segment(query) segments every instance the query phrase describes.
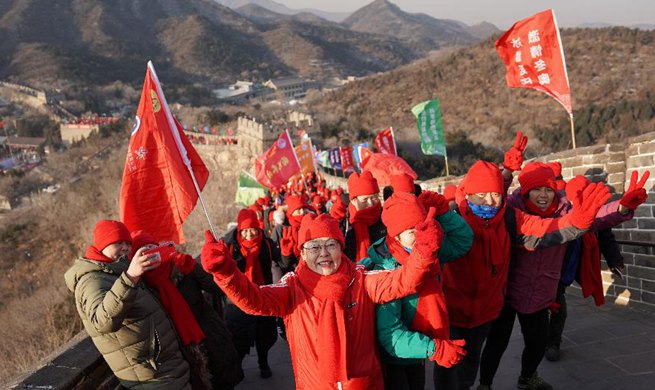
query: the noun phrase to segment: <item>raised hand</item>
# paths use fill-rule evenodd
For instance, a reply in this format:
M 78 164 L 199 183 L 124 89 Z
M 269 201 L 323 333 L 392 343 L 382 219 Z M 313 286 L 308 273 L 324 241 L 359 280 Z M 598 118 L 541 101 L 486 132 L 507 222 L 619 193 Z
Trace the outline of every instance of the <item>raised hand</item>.
M 418 198 L 419 202 L 423 205 L 426 210 L 428 210 L 432 207 L 434 207 L 436 216 L 442 215 L 450 210 L 448 202 L 444 196 L 435 192 L 426 190 L 427 191 L 422 191 Z
M 291 227 L 283 227 L 283 235 L 280 241 L 280 245 L 281 255 L 288 256 L 292 255 L 295 242 L 292 235 Z
M 576 192 L 571 200 L 573 207 L 570 216 L 571 225 L 583 229 L 587 229 L 591 227 L 599 210 L 611 197 L 609 190 L 603 183 L 590 183 L 581 191 Z
M 126 272 L 127 277 L 136 285 L 145 272 L 155 269 L 161 265 L 161 260 L 159 254 L 155 253 L 151 254 L 144 254 L 142 253 L 152 248 L 145 246 L 136 251 Z
M 434 361 L 442 367 L 449 368 L 458 363 L 467 353 L 464 347 L 466 343 L 464 339 L 450 340 L 445 340 L 435 339 L 434 341 L 436 345 L 435 352 L 428 360 Z
M 523 153 L 527 145 L 528 137 L 523 135 L 520 130 L 517 134 L 514 145 L 505 153 L 503 165 L 507 170 L 516 171 L 520 170 L 523 162 Z
M 222 239 L 217 242 L 210 231 L 208 229 L 205 233 L 205 243 L 202 248 L 201 253 L 201 262 L 203 269 L 209 273 L 215 273 L 221 270 L 222 267 L 232 258 L 228 247 Z
M 640 180 L 638 180 L 638 171 L 633 171 L 631 175 L 630 184 L 628 188 L 624 193 L 620 201 L 620 205 L 629 210 L 635 210 L 640 205 L 645 202 L 648 196 L 647 192 L 644 187 L 644 186 L 650 175 L 650 171 L 646 171 Z
M 436 209 L 431 207 L 425 220 L 417 225 L 415 228 L 415 240 L 414 249 L 422 258 L 434 258 L 443 240 L 443 231 L 441 227 L 435 219 Z

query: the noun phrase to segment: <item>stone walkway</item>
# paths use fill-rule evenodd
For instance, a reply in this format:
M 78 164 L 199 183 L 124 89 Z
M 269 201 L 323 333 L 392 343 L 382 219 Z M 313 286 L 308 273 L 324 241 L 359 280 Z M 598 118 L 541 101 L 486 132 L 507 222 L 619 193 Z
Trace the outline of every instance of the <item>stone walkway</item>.
M 599 308 L 594 306 L 593 302 L 581 299 L 578 291 L 570 289 L 568 295 L 569 311 L 561 353 L 562 359 L 557 362 L 542 361 L 539 370 L 540 375 L 558 390 L 655 390 L 655 313 L 648 313 L 631 309 L 611 303 Z M 245 379 L 236 390 L 294 389 L 293 374 L 287 344 L 280 339 L 271 351 L 270 362 L 274 377 L 267 379 L 260 379 L 254 350 L 244 361 Z M 523 343 L 517 320 L 510 344 L 503 358 L 493 386 L 494 390 L 516 389 L 516 382 L 520 368 L 520 358 Z M 431 388 L 431 370 L 427 370 L 426 388 Z

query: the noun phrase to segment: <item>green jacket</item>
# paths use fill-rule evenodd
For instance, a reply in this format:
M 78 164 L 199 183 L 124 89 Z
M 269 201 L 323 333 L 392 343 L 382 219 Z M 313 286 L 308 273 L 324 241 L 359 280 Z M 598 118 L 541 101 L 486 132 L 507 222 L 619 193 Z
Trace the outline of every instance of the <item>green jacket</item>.
M 421 360 L 433 355 L 435 350 L 435 344 L 431 337 L 409 329 L 413 321 L 418 301 L 418 294 L 413 294 L 408 296 L 382 305 L 378 305 L 376 309 L 376 325 L 377 337 L 381 347 L 381 359 L 385 364 L 404 365 L 418 364 Z M 444 232 L 444 240 L 438 251 L 438 256 L 442 265 L 466 254 L 472 245 L 473 237 L 473 232 L 464 219 L 455 212 L 448 212 L 436 218 Z M 373 244 L 367 251 L 368 257 L 359 262 L 370 268 L 380 270 L 394 269 L 401 266 L 389 252 L 384 237 Z
M 106 263 L 79 258 L 65 274 L 66 285 L 75 295 L 76 307 L 86 330 L 111 369 L 124 387 L 138 389 L 190 389 L 189 380 L 189 365 L 182 355 L 176 331 L 155 295 L 140 281 L 136 286 L 128 279 L 125 273 L 129 265 L 127 261 L 121 260 L 111 263 Z

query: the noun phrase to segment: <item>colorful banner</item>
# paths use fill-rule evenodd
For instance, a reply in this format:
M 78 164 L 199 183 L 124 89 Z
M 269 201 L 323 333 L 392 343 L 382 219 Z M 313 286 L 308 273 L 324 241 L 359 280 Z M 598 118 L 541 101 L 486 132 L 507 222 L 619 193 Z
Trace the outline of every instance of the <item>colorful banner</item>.
M 331 168 L 336 169 L 341 169 L 341 162 L 340 149 L 338 146 L 337 148 L 333 148 L 329 149 L 328 154 L 329 152 L 329 161 Z
M 375 147 L 379 153 L 397 155 L 397 150 L 393 131 L 392 126 L 388 128 L 383 130 L 378 133 L 375 138 Z
M 148 62 L 142 93 L 130 139 L 120 192 L 120 218 L 131 231 L 144 230 L 152 235 L 158 240 L 168 240 L 178 243 L 184 243 L 182 224 L 194 208 L 199 196 L 193 181 L 193 174 L 201 191 L 210 175 L 203 162 L 183 132 L 182 126 L 172 116 L 152 63 Z
M 295 152 L 303 174 L 307 174 L 312 172 L 315 170 L 313 162 L 311 141 L 308 137 L 301 142 L 301 144 L 295 147 Z
M 328 151 L 318 151 L 317 154 L 317 160 L 320 165 L 326 168 L 332 168 L 330 164 L 330 160 L 329 153 Z
M 367 148 L 368 150 L 369 144 L 370 143 L 367 142 L 363 143 L 356 144 L 352 146 L 353 152 L 353 158 L 355 162 L 356 167 L 361 167 L 361 163 L 362 159 L 361 156 L 361 152 L 362 148 Z
M 570 115 L 572 111 L 571 96 L 562 43 L 553 10 L 549 9 L 517 22 L 495 42 L 496 49 L 506 65 L 506 80 L 509 87 L 514 88 L 532 88 L 547 94 L 557 100 L 566 110 Z
M 353 160 L 352 150 L 350 146 L 346 146 L 344 147 L 340 147 L 340 152 L 341 164 L 343 172 L 355 171 L 354 158 Z
M 264 153 L 255 160 L 255 175 L 257 180 L 263 185 L 268 188 L 279 187 L 284 184 L 286 184 L 288 179 L 296 173 L 300 171 L 300 167 L 294 151 L 293 146 L 288 132 L 286 129 L 274 144 Z
M 417 125 L 421 142 L 421 148 L 423 153 L 427 155 L 437 155 L 446 156 L 446 148 L 441 114 L 439 106 L 439 102 L 437 98 L 420 103 L 413 107 L 411 111 L 417 119 Z
M 235 200 L 235 203 L 239 204 L 245 207 L 248 207 L 256 202 L 258 198 L 266 196 L 266 190 L 254 177 L 247 173 L 242 171 L 239 176 L 237 184 L 237 188 Z

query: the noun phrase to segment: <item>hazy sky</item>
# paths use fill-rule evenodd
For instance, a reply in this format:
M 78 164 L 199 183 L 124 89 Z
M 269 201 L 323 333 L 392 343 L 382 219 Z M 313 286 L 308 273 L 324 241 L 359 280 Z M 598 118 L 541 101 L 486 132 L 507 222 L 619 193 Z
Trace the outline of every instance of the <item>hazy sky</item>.
M 397 5 L 404 11 L 413 13 L 422 12 L 437 18 L 458 20 L 471 25 L 486 20 L 500 27 L 509 27 L 516 21 L 546 9 L 554 8 L 560 27 L 574 27 L 584 23 L 591 23 L 602 22 L 619 25 L 648 24 L 655 24 L 655 0 L 554 0 L 550 1 L 540 0 L 389 0 Z M 373 1 L 374 0 L 274 0 L 291 8 L 312 8 L 328 11 L 351 12 Z

